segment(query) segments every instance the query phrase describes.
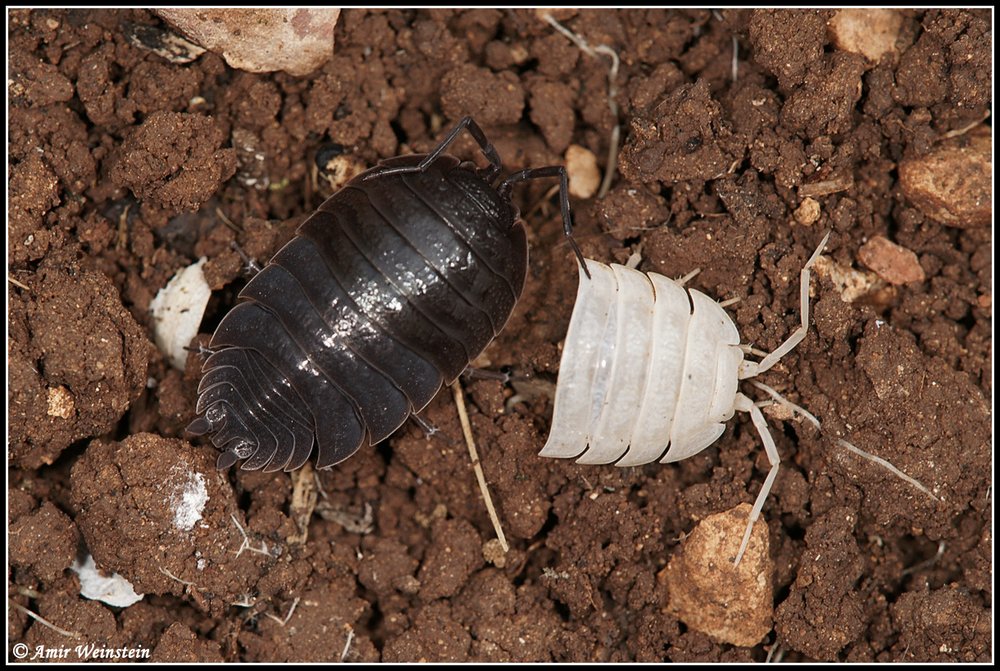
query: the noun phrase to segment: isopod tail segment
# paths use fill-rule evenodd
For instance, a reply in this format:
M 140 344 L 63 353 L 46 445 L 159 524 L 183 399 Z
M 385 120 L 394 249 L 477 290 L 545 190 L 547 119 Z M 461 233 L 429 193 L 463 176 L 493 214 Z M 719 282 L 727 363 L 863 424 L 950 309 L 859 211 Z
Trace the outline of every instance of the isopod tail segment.
M 503 169 L 502 162 L 494 146 L 487 138 L 484 132 L 471 116 L 464 116 L 449 133 L 447 137 L 417 165 L 407 166 L 391 166 L 371 173 L 366 179 L 370 179 L 377 176 L 423 172 L 456 140 L 463 130 L 467 130 L 480 147 L 488 162 L 486 167 L 477 169 L 479 176 L 493 186 Z M 521 181 L 553 177 L 560 177 L 560 207 L 564 234 L 585 274 L 590 278 L 590 274 L 583 254 L 573 236 L 568 184 L 568 174 L 564 166 L 550 166 L 522 170 L 507 177 L 496 188 L 501 198 L 510 203 L 514 184 Z
M 733 562 L 738 565 L 747 547 L 753 529 L 779 470 L 781 459 L 760 407 L 773 401 L 755 402 L 739 391 L 738 384 L 769 369 L 803 340 L 808 329 L 810 269 L 826 245 L 828 233 L 800 273 L 801 326 L 770 354 L 741 343 L 736 326 L 720 304 L 703 294 L 656 273 L 643 273 L 623 266 L 590 261 L 593 280 L 581 280 L 561 360 L 550 434 L 540 456 L 578 459 L 579 464 L 614 464 L 621 467 L 680 461 L 702 451 L 717 440 L 736 411 L 747 412 L 761 438 L 771 467 L 750 512 L 745 534 Z M 877 463 L 933 498 L 928 489 L 887 462 L 840 440 L 838 444 Z M 749 380 L 777 401 L 805 416 L 817 427 L 820 423 L 811 414 L 784 399 L 768 386 Z M 745 360 L 746 353 L 762 357 L 760 361 Z

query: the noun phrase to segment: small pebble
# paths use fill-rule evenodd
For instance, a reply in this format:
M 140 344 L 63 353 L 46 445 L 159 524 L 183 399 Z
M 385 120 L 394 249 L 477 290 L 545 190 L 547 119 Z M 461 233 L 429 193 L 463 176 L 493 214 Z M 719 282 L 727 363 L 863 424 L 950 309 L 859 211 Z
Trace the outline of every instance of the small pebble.
M 944 225 L 961 228 L 983 227 L 990 225 L 992 218 L 992 145 L 989 126 L 982 125 L 961 136 L 947 140 L 930 154 L 904 160 L 899 165 L 899 177 L 904 196 L 926 216 Z
M 873 63 L 878 63 L 884 55 L 895 50 L 903 20 L 902 14 L 896 9 L 879 8 L 875 9 L 851 8 L 838 10 L 828 25 L 833 44 L 840 50 L 861 54 Z
M 589 150 L 579 145 L 573 144 L 568 147 L 565 154 L 565 163 L 569 179 L 569 192 L 572 197 L 582 199 L 589 199 L 596 193 L 601 181 L 601 175 L 597 163 L 596 156 Z
M 891 284 L 900 285 L 912 282 L 919 282 L 925 280 L 925 274 L 917 256 L 914 252 L 899 245 L 882 236 L 875 236 L 862 245 L 858 251 L 858 260 L 864 265 L 873 271 L 882 279 Z
M 799 224 L 804 226 L 808 226 L 816 222 L 820 217 L 821 208 L 818 202 L 814 199 L 810 197 L 805 197 L 794 213 L 794 217 Z
M 75 405 L 73 395 L 64 387 L 60 385 L 48 388 L 48 406 L 47 415 L 67 419 L 73 416 L 75 409 Z
M 813 268 L 817 275 L 829 280 L 835 287 L 839 293 L 842 301 L 850 303 L 862 298 L 868 298 L 874 293 L 886 287 L 886 283 L 874 273 L 860 270 L 841 264 L 827 256 L 820 256 L 816 261 Z
M 774 568 L 770 555 L 766 521 L 759 519 L 755 523 L 747 549 L 738 567 L 733 564 L 745 531 L 748 516 L 752 508 L 749 504 L 743 503 L 730 510 L 706 517 L 682 543 L 680 550 L 657 577 L 666 582 L 670 598 L 669 609 L 689 627 L 705 634 L 720 642 L 749 647 L 761 642 L 773 628 L 773 597 L 772 579 Z
M 338 191 L 349 181 L 365 170 L 367 166 L 354 155 L 342 154 L 330 159 L 321 169 L 321 177 L 328 182 L 330 194 Z
M 502 544 L 499 539 L 494 538 L 489 540 L 484 543 L 482 548 L 483 558 L 491 564 L 499 568 L 505 568 L 507 561 L 507 554 L 504 550 Z

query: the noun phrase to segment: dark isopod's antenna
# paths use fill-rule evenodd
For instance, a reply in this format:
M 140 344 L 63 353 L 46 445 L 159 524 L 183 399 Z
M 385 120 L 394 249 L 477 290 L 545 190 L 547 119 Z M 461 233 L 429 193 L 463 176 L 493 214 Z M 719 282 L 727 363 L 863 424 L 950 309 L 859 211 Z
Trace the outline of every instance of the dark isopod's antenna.
M 390 167 L 372 174 L 367 178 L 397 174 L 405 174 L 424 171 L 455 141 L 462 130 L 468 130 L 489 162 L 489 166 L 481 170 L 479 174 L 490 185 L 502 170 L 502 162 L 495 148 L 487 138 L 484 132 L 470 115 L 461 119 L 444 140 L 417 165 Z M 564 166 L 551 166 L 523 170 L 508 177 L 497 188 L 497 194 L 509 203 L 513 186 L 516 182 L 542 178 L 560 177 L 560 204 L 565 235 L 588 279 L 591 277 L 586 261 L 572 234 L 572 222 L 570 207 L 567 172 Z
M 551 166 L 547 167 L 526 169 L 513 174 L 503 181 L 498 188 L 498 194 L 504 199 L 510 201 L 511 193 L 514 184 L 520 181 L 559 176 L 560 180 L 560 204 L 563 223 L 564 233 L 571 247 L 586 275 L 589 280 L 591 276 L 583 255 L 572 233 L 572 221 L 570 213 L 570 207 L 568 185 L 568 174 L 564 166 Z
M 479 146 L 490 165 L 482 170 L 480 176 L 486 181 L 491 184 L 502 169 L 502 162 L 494 146 L 489 142 L 480 126 L 469 116 L 462 118 L 445 139 L 418 164 L 414 166 L 400 166 L 387 168 L 371 175 L 365 179 L 369 179 L 377 175 L 381 176 L 397 174 L 404 174 L 424 171 L 455 141 L 463 129 L 467 129 Z

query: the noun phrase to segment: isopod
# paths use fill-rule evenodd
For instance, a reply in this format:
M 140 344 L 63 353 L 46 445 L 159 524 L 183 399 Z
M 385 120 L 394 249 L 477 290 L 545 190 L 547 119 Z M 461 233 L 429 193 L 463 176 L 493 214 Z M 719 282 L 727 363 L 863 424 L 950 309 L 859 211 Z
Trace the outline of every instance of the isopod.
M 466 116 L 431 153 L 391 157 L 350 180 L 298 227 L 296 234 L 239 293 L 240 302 L 222 319 L 212 337 L 198 390 L 197 417 L 186 429 L 192 435 L 208 434 L 221 453 L 217 465 L 222 470 L 242 459 L 242 470 L 294 470 L 306 463 L 316 444 L 317 468 L 328 468 L 351 456 L 366 442 L 373 445 L 387 438 L 409 417 L 425 408 L 443 384 L 452 382 L 504 327 L 522 291 L 527 271 L 527 242 L 519 212 L 512 200 L 512 187 L 519 181 L 559 176 L 563 229 L 580 263 L 585 261 L 572 238 L 567 173 L 563 166 L 524 169 L 499 181 L 503 166 L 499 155 L 475 121 Z M 483 169 L 443 152 L 466 129 L 489 162 Z
M 764 446 L 771 467 L 754 504 L 734 563 L 738 565 L 779 468 L 779 455 L 759 405 L 738 390 L 739 382 L 767 371 L 804 339 L 809 325 L 809 271 L 827 243 L 829 232 L 801 270 L 801 325 L 776 349 L 757 362 L 744 358 L 753 349 L 741 344 L 737 327 L 721 305 L 704 294 L 654 272 L 644 273 L 616 264 L 608 265 L 588 259 L 589 281 L 582 275 L 561 359 L 550 434 L 540 456 L 576 459 L 578 463 L 636 466 L 656 461 L 671 463 L 693 456 L 711 445 L 724 433 L 725 423 L 738 411 L 748 412 Z M 839 444 L 883 466 L 935 499 L 929 490 L 888 463 L 840 439 Z M 819 428 L 819 422 L 811 414 L 784 399 L 768 386 L 753 382 L 779 402 L 804 415 Z

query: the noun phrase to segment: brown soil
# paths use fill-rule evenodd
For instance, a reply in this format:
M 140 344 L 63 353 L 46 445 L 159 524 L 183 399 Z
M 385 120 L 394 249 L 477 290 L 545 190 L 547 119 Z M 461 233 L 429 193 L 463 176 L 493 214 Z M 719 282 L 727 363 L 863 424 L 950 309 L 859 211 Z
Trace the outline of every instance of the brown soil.
M 450 660 L 762 661 L 771 651 L 787 660 L 989 661 L 991 646 L 991 227 L 937 224 L 906 198 L 897 178 L 897 162 L 926 155 L 945 134 L 971 126 L 990 108 L 992 38 L 989 10 L 905 11 L 896 49 L 877 65 L 833 46 L 827 33 L 828 12 L 639 10 L 566 12 L 564 22 L 590 42 L 613 46 L 623 61 L 617 81 L 623 140 L 615 187 L 604 200 L 573 201 L 578 242 L 588 257 L 622 262 L 640 248 L 643 268 L 676 277 L 701 267 L 692 285 L 717 298 L 740 297 L 731 310 L 744 341 L 771 350 L 798 325 L 798 271 L 826 229 L 833 231 L 825 254 L 848 269 L 867 240 L 880 235 L 916 254 L 926 280 L 881 289 L 849 304 L 827 274 L 813 273 L 813 322 L 805 342 L 762 379 L 823 420 L 823 434 L 798 421 L 770 418 L 783 466 L 764 510 L 774 565 L 774 629 L 754 648 L 721 644 L 675 619 L 661 572 L 699 519 L 754 499 L 769 465 L 749 418 L 738 415 L 715 445 L 680 464 L 621 469 L 538 458 L 552 413 L 552 391 L 576 287 L 576 270 L 545 183 L 518 190 L 532 248 L 528 284 L 512 320 L 476 365 L 514 370 L 515 383 L 465 382 L 474 434 L 511 551 L 497 554 L 449 392 L 438 395 L 426 416 L 455 441 L 429 439 L 409 423 L 386 443 L 318 476 L 214 471 L 214 449 L 180 439 L 193 414 L 200 361 L 192 354 L 182 375 L 151 344 L 150 300 L 177 270 L 204 255 L 215 295 L 201 330 L 209 334 L 245 280 L 232 240 L 257 259 L 267 259 L 329 192 L 313 168 L 318 150 L 334 141 L 358 164 L 430 148 L 461 115 L 472 114 L 487 130 L 509 170 L 560 163 L 570 142 L 590 148 L 603 166 L 614 121 L 606 105 L 607 64 L 580 51 L 531 10 L 345 10 L 336 28 L 336 57 L 311 77 L 233 71 L 213 53 L 177 66 L 126 39 L 131 23 L 164 27 L 149 11 L 16 10 L 9 15 L 9 591 L 11 644 L 143 646 L 159 661 Z M 101 568 L 127 577 L 145 599 L 123 610 L 82 598 L 70 562 L 84 543 Z M 884 457 L 937 492 L 939 504 L 837 446 L 836 435 Z M 178 523 L 177 498 L 196 480 L 210 497 L 197 524 Z M 315 512 L 298 497 L 315 483 Z M 454 152 L 472 157 L 476 146 L 465 138 Z M 731 76 L 735 35 L 739 75 Z

